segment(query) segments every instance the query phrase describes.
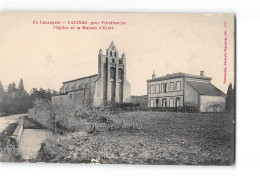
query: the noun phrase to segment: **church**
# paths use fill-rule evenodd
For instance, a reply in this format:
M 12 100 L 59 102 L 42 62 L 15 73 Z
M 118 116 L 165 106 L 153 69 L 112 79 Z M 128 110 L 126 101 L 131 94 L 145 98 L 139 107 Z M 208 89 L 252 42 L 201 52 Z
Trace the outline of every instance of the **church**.
M 109 103 L 117 103 L 130 102 L 131 98 L 131 84 L 127 81 L 126 76 L 126 55 L 123 53 L 120 58 L 119 52 L 116 47 L 113 40 L 104 55 L 102 49 L 99 50 L 98 59 L 98 74 L 93 75 L 63 82 L 59 95 L 53 96 L 52 99 L 52 103 L 55 104 L 71 103 L 80 105 L 85 104 L 91 104 L 95 106 L 105 106 Z

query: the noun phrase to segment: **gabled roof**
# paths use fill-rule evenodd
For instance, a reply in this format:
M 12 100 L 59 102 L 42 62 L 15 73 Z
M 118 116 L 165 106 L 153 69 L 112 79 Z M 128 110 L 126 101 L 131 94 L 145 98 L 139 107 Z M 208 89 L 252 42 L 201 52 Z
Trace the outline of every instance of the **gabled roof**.
M 191 81 L 187 81 L 188 84 L 192 87 L 199 92 L 199 94 L 203 95 L 216 96 L 225 96 L 225 94 L 220 90 L 210 83 L 202 82 Z
M 108 48 L 108 49 L 118 51 L 113 41 L 112 41 Z M 111 48 L 114 47 L 114 49 Z
M 206 80 L 211 80 L 211 77 L 202 76 L 189 74 L 181 72 L 177 72 L 179 73 L 168 74 L 164 76 L 151 79 L 147 80 L 147 82 L 152 82 L 157 81 L 170 79 L 177 78 L 186 77 L 190 78 L 194 78 Z
M 66 83 L 76 81 L 83 79 L 94 77 L 99 75 L 97 74 L 94 75 L 91 75 L 89 76 L 76 79 L 67 81 L 65 82 L 63 82 L 63 84 Z

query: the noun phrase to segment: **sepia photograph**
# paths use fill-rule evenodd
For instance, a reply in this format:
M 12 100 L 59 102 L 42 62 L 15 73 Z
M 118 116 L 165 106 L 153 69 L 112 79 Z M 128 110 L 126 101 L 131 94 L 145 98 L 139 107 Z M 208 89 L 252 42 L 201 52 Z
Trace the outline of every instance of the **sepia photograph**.
M 224 14 L 124 13 L 20 12 L 0 12 L 0 62 L 0 162 L 17 163 L 65 163 L 110 164 L 166 165 L 235 166 L 236 109 L 235 54 L 235 14 Z

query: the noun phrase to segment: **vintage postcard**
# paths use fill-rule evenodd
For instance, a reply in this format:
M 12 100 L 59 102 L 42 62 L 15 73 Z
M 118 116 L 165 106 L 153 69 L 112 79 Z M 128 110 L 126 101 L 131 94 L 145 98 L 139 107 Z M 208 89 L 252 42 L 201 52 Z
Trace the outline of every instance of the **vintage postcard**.
M 0 138 L 0 162 L 87 163 L 114 164 L 189 165 L 235 165 L 235 23 L 235 14 L 181 14 L 147 13 L 64 13 L 42 12 L 2 12 L 0 16 Z

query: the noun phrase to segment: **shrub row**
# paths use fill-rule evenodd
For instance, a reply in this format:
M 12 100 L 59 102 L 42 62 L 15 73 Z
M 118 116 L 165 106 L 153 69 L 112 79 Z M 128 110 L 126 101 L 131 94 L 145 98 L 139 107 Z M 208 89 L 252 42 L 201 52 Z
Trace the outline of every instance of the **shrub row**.
M 126 112 L 137 111 L 148 111 L 165 112 L 182 112 L 193 113 L 198 112 L 198 109 L 196 107 L 190 106 L 186 106 L 182 107 L 115 107 L 111 107 L 107 109 L 112 113 Z

